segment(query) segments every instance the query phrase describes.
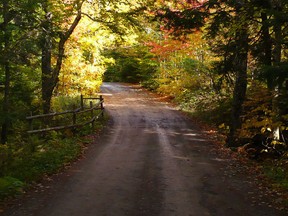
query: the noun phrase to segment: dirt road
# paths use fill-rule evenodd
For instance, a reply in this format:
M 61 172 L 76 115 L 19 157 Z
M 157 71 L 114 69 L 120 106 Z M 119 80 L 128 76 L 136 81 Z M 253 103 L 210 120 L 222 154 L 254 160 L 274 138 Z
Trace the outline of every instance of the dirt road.
M 100 137 L 89 148 L 85 158 L 63 173 L 55 177 L 51 181 L 46 183 L 37 191 L 27 195 L 25 200 L 7 210 L 3 215 L 32 216 L 160 216 L 263 216 L 274 216 L 287 215 L 272 208 L 265 198 L 258 194 L 257 188 L 253 186 L 250 179 L 241 173 L 229 168 L 232 162 L 216 154 L 213 150 L 213 145 L 191 121 L 167 103 L 161 101 L 158 97 L 143 90 L 139 87 L 125 84 L 106 83 L 102 86 L 105 102 L 105 106 L 111 117 L 111 121 Z

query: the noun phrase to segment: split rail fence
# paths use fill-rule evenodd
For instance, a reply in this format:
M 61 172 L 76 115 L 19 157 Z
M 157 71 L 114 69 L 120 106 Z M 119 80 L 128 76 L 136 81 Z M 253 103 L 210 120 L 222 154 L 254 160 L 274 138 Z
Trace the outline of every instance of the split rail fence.
M 98 117 L 104 116 L 104 100 L 102 96 L 91 98 L 93 97 L 88 98 L 84 98 L 81 94 L 80 107 L 72 110 L 68 110 L 63 112 L 56 112 L 47 114 L 37 115 L 33 115 L 26 117 L 29 123 L 29 127 L 28 134 L 33 134 L 46 132 L 50 131 L 54 131 L 72 128 L 73 129 L 81 127 L 86 125 L 91 124 L 93 129 L 95 121 L 100 118 Z M 85 101 L 89 101 L 89 107 L 85 106 Z M 96 103 L 94 105 L 92 101 L 96 101 Z M 91 114 L 87 116 L 88 111 Z M 53 122 L 54 126 L 50 126 Z M 83 115 L 86 115 L 84 118 L 83 119 Z

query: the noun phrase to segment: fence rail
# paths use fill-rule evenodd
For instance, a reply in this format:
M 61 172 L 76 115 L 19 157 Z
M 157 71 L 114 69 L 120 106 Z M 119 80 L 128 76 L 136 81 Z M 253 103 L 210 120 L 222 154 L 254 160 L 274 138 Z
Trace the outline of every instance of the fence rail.
M 94 127 L 94 123 L 101 115 L 103 118 L 104 112 L 104 101 L 103 96 L 86 98 L 81 95 L 80 106 L 79 108 L 73 110 L 69 110 L 62 112 L 56 112 L 47 114 L 37 115 L 33 116 L 33 115 L 26 117 L 29 123 L 29 129 L 26 133 L 32 134 L 45 132 L 52 131 L 67 129 L 72 128 L 76 128 L 81 127 L 88 124 L 92 124 L 92 127 Z M 46 128 L 42 128 L 34 129 L 33 126 L 33 121 L 38 119 L 42 121 L 42 124 L 45 120 L 50 119 L 50 120 L 54 117 L 59 116 L 70 115 L 68 114 L 72 114 L 72 122 L 69 124 L 50 127 L 48 126 L 50 121 L 48 120 L 46 123 Z M 89 112 L 91 113 L 90 118 L 88 121 L 77 123 L 77 116 L 78 116 L 84 113 L 88 113 Z M 89 108 L 85 108 L 84 103 L 85 99 L 90 101 Z M 96 104 L 93 105 L 93 100 L 97 100 Z M 100 112 L 93 112 L 97 110 L 100 110 Z

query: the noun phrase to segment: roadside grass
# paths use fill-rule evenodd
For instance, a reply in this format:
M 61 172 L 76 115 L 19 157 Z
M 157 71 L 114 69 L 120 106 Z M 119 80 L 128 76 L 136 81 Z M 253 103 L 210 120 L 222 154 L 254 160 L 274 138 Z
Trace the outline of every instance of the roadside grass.
M 54 134 L 53 138 L 49 138 L 43 139 L 37 137 L 33 137 L 33 151 L 24 148 L 13 155 L 14 160 L 10 162 L 9 169 L 6 173 L 8 175 L 16 178 L 22 181 L 29 182 L 35 180 L 37 181 L 44 174 L 50 174 L 62 167 L 63 164 L 67 163 L 76 157 L 81 151 L 81 142 L 80 137 L 76 136 L 72 138 L 62 138 L 60 133 Z M 29 145 L 29 143 L 26 144 Z
M 264 172 L 269 178 L 273 180 L 274 183 L 273 186 L 279 188 L 279 187 L 282 188 L 286 189 L 288 192 L 288 166 L 287 157 L 286 159 L 282 158 L 282 159 L 271 161 L 266 161 L 264 164 Z M 287 207 L 288 205 L 288 199 L 287 201 Z
M 229 123 L 231 108 L 231 103 L 232 99 L 226 95 L 220 96 L 214 93 L 210 92 L 202 92 L 202 96 L 196 93 L 192 93 L 188 94 L 188 98 L 184 97 L 176 97 L 174 100 L 179 106 L 181 110 L 185 112 L 195 119 L 201 121 L 206 124 L 210 125 L 216 128 L 222 132 L 226 132 L 228 130 L 223 130 Z M 220 125 L 224 125 L 224 127 L 219 127 Z
M 25 183 L 22 181 L 16 178 L 10 177 L 11 176 L 6 176 L 1 178 L 0 179 L 0 200 L 4 199 L 4 198 L 17 195 L 22 193 L 25 186 Z

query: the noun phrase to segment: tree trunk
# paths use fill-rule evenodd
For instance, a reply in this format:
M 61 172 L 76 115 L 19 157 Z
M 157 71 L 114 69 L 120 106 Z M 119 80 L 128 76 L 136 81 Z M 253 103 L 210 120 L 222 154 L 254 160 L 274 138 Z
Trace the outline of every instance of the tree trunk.
M 9 114 L 10 108 L 10 66 L 8 60 L 5 64 L 4 69 L 5 67 L 5 86 L 4 93 L 3 110 L 4 120 L 2 124 L 1 139 L 1 143 L 4 144 L 7 142 L 8 138 L 8 128 L 10 124 L 10 118 Z
M 42 23 L 42 43 L 41 41 L 42 56 L 41 63 L 42 63 L 41 67 L 42 71 L 42 99 L 43 113 L 49 113 L 50 109 L 51 100 L 53 92 L 53 81 L 52 76 L 53 78 L 52 59 L 52 24 L 51 20 L 52 16 L 48 9 L 48 2 L 44 2 L 43 5 L 43 10 L 45 13 L 45 17 Z
M 275 16 L 275 20 L 273 28 L 274 28 L 275 40 L 275 44 L 273 52 L 274 62 L 273 62 L 275 66 L 279 65 L 279 63 L 281 63 L 282 41 L 283 42 L 282 28 L 283 24 L 282 17 L 277 14 L 282 14 L 283 10 L 281 2 L 278 2 L 274 7 L 276 11 Z M 283 80 L 278 79 L 278 83 L 274 87 L 275 96 L 272 102 L 272 107 L 273 111 L 276 115 L 277 117 L 280 113 L 280 110 L 277 104 L 277 100 Z M 273 130 L 274 139 L 279 140 L 280 138 L 280 128 L 278 127 Z
M 53 90 L 53 85 L 52 74 L 53 72 L 51 66 L 51 55 L 52 50 L 51 45 L 51 39 L 48 35 L 45 39 L 44 43 L 42 45 L 42 93 L 43 107 L 43 111 L 44 113 L 48 113 L 50 110 L 50 106 Z
M 262 14 L 261 12 L 262 26 L 261 28 L 263 41 L 264 56 L 262 60 L 262 64 L 268 66 L 272 66 L 272 40 L 271 38 L 269 26 L 267 22 L 268 22 L 267 14 L 263 12 Z M 266 78 L 267 86 L 271 91 L 273 88 L 273 76 L 269 76 L 269 74 Z
M 51 106 L 51 101 L 53 94 L 53 92 L 59 80 L 59 75 L 61 68 L 65 51 L 65 44 L 79 23 L 81 19 L 81 9 L 83 2 L 78 4 L 78 9 L 77 14 L 73 22 L 70 27 L 65 33 L 60 35 L 60 40 L 58 43 L 58 47 L 56 59 L 56 64 L 54 68 L 52 66 L 52 46 L 53 48 L 52 41 L 52 26 L 50 14 L 48 9 L 47 4 L 43 4 L 43 9 L 46 13 L 45 18 L 42 25 L 43 25 L 42 57 L 42 101 L 43 113 L 49 113 Z
M 236 78 L 234 90 L 233 95 L 232 109 L 231 118 L 231 126 L 228 139 L 228 146 L 231 147 L 236 146 L 236 137 L 235 137 L 237 129 L 241 128 L 241 122 L 242 106 L 244 102 L 246 96 L 247 82 L 247 54 L 243 53 L 242 53 L 238 60 L 239 62 L 238 69 L 236 73 Z
M 233 93 L 233 97 L 231 117 L 231 123 L 230 130 L 227 141 L 227 146 L 232 147 L 237 146 L 236 138 L 236 134 L 237 130 L 241 128 L 241 123 L 242 106 L 244 102 L 246 96 L 247 84 L 247 74 L 248 52 L 248 36 L 247 25 L 241 24 L 241 28 L 237 29 L 236 34 L 236 45 L 235 49 L 236 51 L 233 66 L 236 73 L 236 77 L 234 89 Z
M 281 62 L 282 43 L 283 38 L 282 37 L 282 22 L 277 19 L 277 17 L 276 16 L 275 25 L 272 27 L 274 28 L 275 36 L 275 46 L 273 52 L 274 50 L 274 63 L 278 64 L 279 63 Z M 281 8 L 277 8 L 279 9 L 276 11 L 280 13 L 282 11 Z
M 10 34 L 8 28 L 9 19 L 8 18 L 9 8 L 9 4 L 7 0 L 3 0 L 3 14 L 4 20 L 3 24 L 4 38 L 4 59 L 3 63 L 5 74 L 5 81 L 4 98 L 2 110 L 3 110 L 4 120 L 2 124 L 1 137 L 1 143 L 4 144 L 7 142 L 8 130 L 8 128 L 10 124 L 9 109 L 10 111 L 10 84 L 11 80 L 10 67 L 9 59 L 7 55 L 9 47 Z
M 262 24 L 261 31 L 262 29 L 262 34 L 264 45 L 264 56 L 263 63 L 266 65 L 271 66 L 272 64 L 272 40 L 270 34 L 269 24 L 267 23 L 268 21 L 267 14 L 265 13 L 261 13 Z

